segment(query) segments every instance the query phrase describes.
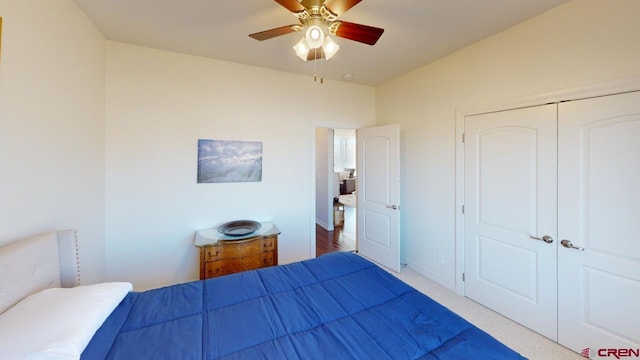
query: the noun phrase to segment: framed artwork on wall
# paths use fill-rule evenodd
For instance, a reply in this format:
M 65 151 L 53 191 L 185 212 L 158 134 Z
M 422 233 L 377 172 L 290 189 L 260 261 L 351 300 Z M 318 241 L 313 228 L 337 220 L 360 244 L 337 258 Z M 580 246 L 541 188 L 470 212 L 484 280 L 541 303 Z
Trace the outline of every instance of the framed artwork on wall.
M 258 182 L 262 181 L 262 143 L 258 142 L 215 140 L 200 139 L 198 142 L 198 155 L 197 178 L 198 183 L 253 182 Z

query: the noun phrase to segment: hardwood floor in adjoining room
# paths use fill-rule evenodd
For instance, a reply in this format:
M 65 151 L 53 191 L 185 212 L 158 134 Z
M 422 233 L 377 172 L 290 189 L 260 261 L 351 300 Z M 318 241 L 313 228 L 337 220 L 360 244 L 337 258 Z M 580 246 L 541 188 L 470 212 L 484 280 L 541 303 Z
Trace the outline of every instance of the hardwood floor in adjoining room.
M 322 227 L 316 224 L 316 257 L 327 253 L 341 251 L 355 251 L 355 242 L 353 239 L 349 238 L 344 235 L 343 227 L 335 227 L 333 231 L 328 231 Z

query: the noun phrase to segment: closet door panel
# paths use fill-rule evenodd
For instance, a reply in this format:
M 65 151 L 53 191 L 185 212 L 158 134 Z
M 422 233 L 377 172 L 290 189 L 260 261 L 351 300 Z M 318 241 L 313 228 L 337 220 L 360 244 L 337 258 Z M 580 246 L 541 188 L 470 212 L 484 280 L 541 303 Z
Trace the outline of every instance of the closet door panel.
M 640 297 L 640 92 L 629 93 L 563 103 L 559 104 L 558 201 L 558 241 L 567 240 L 558 250 L 558 267 L 559 343 L 579 352 L 588 348 L 595 352 L 599 349 L 640 348 L 640 324 L 638 320 Z
M 470 116 L 465 121 L 465 295 L 474 300 L 554 340 L 557 336 L 557 276 L 557 249 L 555 241 L 557 225 L 557 204 L 556 193 L 557 177 L 556 148 L 557 115 L 556 104 Z

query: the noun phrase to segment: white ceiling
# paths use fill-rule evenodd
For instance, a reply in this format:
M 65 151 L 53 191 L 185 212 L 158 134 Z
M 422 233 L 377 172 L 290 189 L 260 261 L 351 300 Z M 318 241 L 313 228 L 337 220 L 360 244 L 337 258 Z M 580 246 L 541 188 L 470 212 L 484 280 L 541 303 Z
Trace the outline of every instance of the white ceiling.
M 364 0 L 339 18 L 343 20 L 383 28 L 385 32 L 375 46 L 371 46 L 340 38 L 334 39 L 342 47 L 331 60 L 323 63 L 303 62 L 293 53 L 292 46 L 301 38 L 301 33 L 292 33 L 261 42 L 250 38 L 248 34 L 281 26 L 297 23 L 297 18 L 273 0 L 74 0 L 93 22 L 107 39 L 127 43 L 223 60 L 312 76 L 315 70 L 326 79 L 343 80 L 345 74 L 351 74 L 351 83 L 378 85 L 408 72 L 568 1 L 560 0 Z

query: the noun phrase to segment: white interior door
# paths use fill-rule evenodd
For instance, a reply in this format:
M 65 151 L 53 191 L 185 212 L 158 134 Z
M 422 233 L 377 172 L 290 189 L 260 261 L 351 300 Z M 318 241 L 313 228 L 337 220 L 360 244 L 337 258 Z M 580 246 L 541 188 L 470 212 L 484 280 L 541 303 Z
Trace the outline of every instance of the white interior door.
M 557 255 L 556 237 L 557 225 L 557 199 L 556 195 L 557 171 L 556 153 L 557 149 L 557 108 L 555 104 L 465 117 L 465 295 L 470 298 L 552 339 L 557 339 Z
M 574 248 L 559 246 L 559 343 L 579 352 L 585 348 L 596 349 L 640 348 L 640 151 L 640 92 L 561 103 L 559 107 L 559 240 L 568 240 Z
M 399 192 L 399 125 L 389 125 L 377 127 L 357 129 L 357 167 L 358 171 L 357 182 L 357 241 L 358 251 L 364 256 L 396 272 L 400 272 L 400 229 L 399 225 L 400 215 Z

